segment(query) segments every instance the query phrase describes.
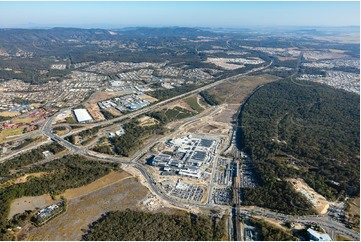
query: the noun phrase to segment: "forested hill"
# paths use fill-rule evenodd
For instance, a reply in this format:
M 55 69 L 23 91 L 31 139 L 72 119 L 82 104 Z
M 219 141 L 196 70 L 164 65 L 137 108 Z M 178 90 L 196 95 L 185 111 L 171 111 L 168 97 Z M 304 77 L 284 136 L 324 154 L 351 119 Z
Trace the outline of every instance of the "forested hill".
M 352 196 L 359 194 L 360 168 L 360 95 L 351 93 L 315 83 L 307 82 L 299 82 L 295 83 L 288 80 L 282 80 L 264 86 L 251 97 L 245 105 L 241 114 L 242 138 L 246 150 L 250 153 L 263 186 L 268 188 L 268 192 L 276 188 L 272 186 L 291 177 L 301 177 L 318 192 L 330 199 L 335 199 L 341 195 L 347 194 Z M 255 202 L 257 193 L 256 189 L 247 191 L 249 197 L 247 203 Z

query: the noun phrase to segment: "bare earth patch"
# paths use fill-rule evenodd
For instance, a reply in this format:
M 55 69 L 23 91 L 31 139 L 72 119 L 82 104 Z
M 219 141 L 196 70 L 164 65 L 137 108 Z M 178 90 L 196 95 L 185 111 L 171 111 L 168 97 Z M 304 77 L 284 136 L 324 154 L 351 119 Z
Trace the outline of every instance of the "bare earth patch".
M 103 115 L 100 111 L 99 107 L 97 104 L 97 102 L 109 99 L 115 97 L 119 96 L 120 95 L 110 92 L 94 92 L 89 98 L 85 104 L 85 106 L 91 115 L 96 121 L 100 121 L 105 120 L 104 116 Z M 119 116 L 119 113 L 116 114 Z
M 309 201 L 313 204 L 318 214 L 324 214 L 326 213 L 328 208 L 329 208 L 329 204 L 327 200 L 321 195 L 316 192 L 303 181 L 303 179 L 289 179 L 289 180 L 296 190 L 296 191 L 300 192 L 306 196 Z
M 148 195 L 148 190 L 133 178 L 120 181 L 114 184 L 81 197 L 68 200 L 68 208 L 66 212 L 58 217 L 50 221 L 41 227 L 35 227 L 32 225 L 28 225 L 19 236 L 24 240 L 50 240 L 54 241 L 63 240 L 80 240 L 85 231 L 88 227 L 88 225 L 97 220 L 103 214 L 109 211 L 119 210 L 123 210 L 127 208 L 134 209 L 138 209 L 140 202 Z
M 217 96 L 221 100 L 226 103 L 231 104 L 238 105 L 237 110 L 243 100 L 258 86 L 271 82 L 272 82 L 277 80 L 281 78 L 271 75 L 262 75 L 258 76 L 248 76 L 242 77 L 235 81 L 229 81 L 222 84 L 209 89 L 208 90 L 209 94 Z
M 77 188 L 71 189 L 67 189 L 63 194 L 59 195 L 57 199 L 60 199 L 61 196 L 63 196 L 67 199 L 72 199 L 83 196 L 103 188 L 111 185 L 127 178 L 129 178 L 132 176 L 128 173 L 123 171 L 124 172 L 117 172 L 113 171 L 108 174 L 89 184 L 88 185 Z
M 179 107 L 193 112 L 194 111 L 190 106 L 190 105 L 186 103 L 182 98 L 181 100 L 177 100 L 172 102 L 165 106 L 166 107 L 169 109 L 176 108 L 174 107 Z
M 20 198 L 13 200 L 10 206 L 10 211 L 8 217 L 9 218 L 11 218 L 16 214 L 25 212 L 27 210 L 35 210 L 35 209 L 44 207 L 50 205 L 55 202 L 54 201 L 49 194 L 44 194 L 46 195 L 38 196 L 28 196 Z
M 98 105 L 94 103 L 87 103 L 86 105 L 85 103 L 85 108 L 89 111 L 90 115 L 94 118 L 94 120 L 98 121 L 102 121 L 105 120 L 105 119 L 102 113 L 101 113 Z
M 140 97 L 140 98 L 147 101 L 151 103 L 153 103 L 159 100 L 155 98 L 145 94 L 141 96 Z
M 159 123 L 159 121 L 151 117 L 147 116 L 144 116 L 138 119 L 140 127 L 141 125 L 142 127 L 155 125 Z

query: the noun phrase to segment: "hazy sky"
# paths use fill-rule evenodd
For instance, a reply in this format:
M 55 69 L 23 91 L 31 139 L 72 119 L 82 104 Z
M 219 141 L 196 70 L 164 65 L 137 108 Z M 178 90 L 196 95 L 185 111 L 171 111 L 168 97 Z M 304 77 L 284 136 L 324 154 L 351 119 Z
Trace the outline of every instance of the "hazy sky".
M 339 2 L 0 2 L 0 27 L 32 27 L 36 24 L 51 27 L 57 26 L 62 27 L 113 27 L 140 26 L 178 26 L 201 27 L 231 27 L 264 26 L 336 26 L 359 25 L 360 17 L 360 1 L 348 2 L 341 1 Z

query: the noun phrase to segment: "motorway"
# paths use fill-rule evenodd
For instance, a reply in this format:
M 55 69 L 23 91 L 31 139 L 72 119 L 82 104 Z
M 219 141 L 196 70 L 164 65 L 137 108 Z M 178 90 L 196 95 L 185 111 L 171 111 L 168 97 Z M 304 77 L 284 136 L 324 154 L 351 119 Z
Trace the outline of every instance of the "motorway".
M 192 201 L 190 201 L 186 204 L 171 197 L 165 194 L 162 189 L 157 186 L 157 183 L 152 176 L 143 165 L 136 163 L 137 160 L 148 151 L 150 147 L 163 138 L 160 138 L 145 147 L 130 161 L 126 158 L 98 154 L 90 151 L 85 147 L 80 147 L 76 146 L 56 135 L 52 131 L 52 123 L 56 115 L 54 115 L 47 119 L 41 130 L 45 135 L 67 148 L 71 153 L 78 154 L 91 158 L 109 162 L 125 164 L 138 170 L 146 180 L 152 193 L 155 194 L 169 203 L 177 207 L 188 208 L 192 207 L 201 208 L 208 208 L 226 210 L 231 212 L 232 208 L 230 206 L 213 204 L 207 202 L 203 204 Z M 347 228 L 342 224 L 329 218 L 328 216 L 293 216 L 284 214 L 276 213 L 266 209 L 254 207 L 255 208 L 243 207 L 238 207 L 240 213 L 254 214 L 261 217 L 270 218 L 281 220 L 290 220 L 302 223 L 315 223 L 320 224 L 327 229 L 334 230 L 338 233 L 346 235 L 356 240 L 360 239 L 359 233 Z M 96 123 L 85 128 L 88 129 L 99 126 L 112 124 L 115 122 L 123 120 L 127 118 L 133 118 L 153 110 L 172 101 L 191 95 L 218 85 L 224 82 L 247 75 L 247 74 L 267 68 L 274 62 L 272 60 L 269 65 L 249 71 L 248 72 L 231 77 L 218 81 L 194 90 L 160 102 L 156 104 L 111 120 Z

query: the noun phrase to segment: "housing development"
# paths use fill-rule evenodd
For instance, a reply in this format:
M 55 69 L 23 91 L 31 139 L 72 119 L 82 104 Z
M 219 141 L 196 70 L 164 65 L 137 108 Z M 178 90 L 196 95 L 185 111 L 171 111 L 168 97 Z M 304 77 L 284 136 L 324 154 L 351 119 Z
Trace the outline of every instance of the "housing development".
M 359 116 L 360 70 L 358 29 L 318 29 L 266 30 L 168 27 L 161 28 L 89 29 L 64 28 L 42 29 L 0 29 L 0 201 L 0 240 L 129 240 L 128 235 L 137 240 L 220 240 L 243 241 L 278 240 L 359 240 Z M 106 230 L 110 223 L 112 232 Z M 189 233 L 182 234 L 185 227 Z

